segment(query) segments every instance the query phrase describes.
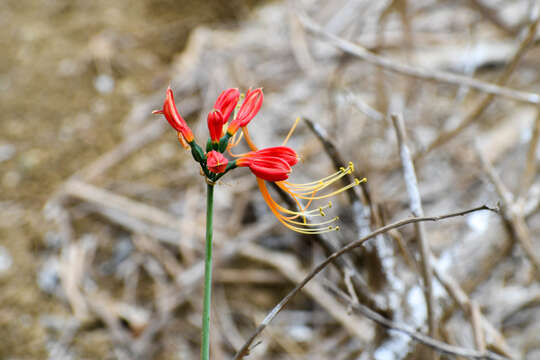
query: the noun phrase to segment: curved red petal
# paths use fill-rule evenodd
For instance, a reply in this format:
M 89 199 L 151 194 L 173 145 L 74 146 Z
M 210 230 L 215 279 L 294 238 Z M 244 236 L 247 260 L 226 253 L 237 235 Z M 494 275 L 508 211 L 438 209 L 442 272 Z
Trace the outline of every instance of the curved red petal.
M 263 157 L 251 158 L 248 165 L 253 174 L 262 179 L 273 182 L 278 181 L 282 181 L 288 179 L 288 176 L 291 171 L 291 168 L 288 163 L 284 160 L 280 158 L 273 157 L 267 156 L 269 157 Z
M 235 88 L 231 88 L 222 92 L 219 96 L 214 105 L 214 109 L 221 111 L 223 118 L 223 125 L 227 122 L 230 116 L 237 104 L 240 96 L 239 90 Z
M 236 116 L 231 122 L 228 127 L 227 132 L 232 135 L 241 127 L 245 127 L 255 116 L 261 108 L 264 96 L 263 95 L 262 89 L 258 89 L 254 90 L 249 90 L 246 95 L 245 99 Z
M 251 90 L 247 92 L 245 100 L 240 109 L 237 116 L 239 123 L 239 127 L 244 127 L 253 119 L 260 109 L 262 105 L 264 96 L 263 95 L 262 89 L 257 89 L 252 91 Z
M 153 111 L 153 113 L 159 114 L 163 114 L 168 122 L 174 129 L 182 134 L 186 141 L 190 142 L 194 140 L 193 134 L 191 130 L 185 121 L 179 113 L 174 101 L 174 96 L 171 88 L 169 87 L 166 92 L 166 97 L 162 109 Z
M 255 156 L 271 156 L 280 158 L 286 161 L 289 166 L 295 166 L 298 162 L 298 157 L 296 153 L 292 148 L 285 146 L 275 146 L 277 147 L 272 147 L 261 149 L 257 151 Z

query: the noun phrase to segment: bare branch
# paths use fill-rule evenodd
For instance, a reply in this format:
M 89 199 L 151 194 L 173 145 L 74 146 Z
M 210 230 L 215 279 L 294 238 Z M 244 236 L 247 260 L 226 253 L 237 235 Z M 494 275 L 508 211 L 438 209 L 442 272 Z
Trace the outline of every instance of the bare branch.
M 352 242 L 338 251 L 333 253 L 317 266 L 292 290 L 274 307 L 257 328 L 247 341 L 237 353 L 234 358 L 236 360 L 241 359 L 249 353 L 249 347 L 256 338 L 275 317 L 288 303 L 305 285 L 328 265 L 344 254 L 360 246 L 368 240 L 391 230 L 408 224 L 426 221 L 438 221 L 459 216 L 463 216 L 476 211 L 486 210 L 498 212 L 498 209 L 484 205 L 463 211 L 430 217 L 416 217 L 402 220 L 382 227 L 359 239 Z
M 484 333 L 482 327 L 482 322 L 480 309 L 477 303 L 471 300 L 470 307 L 470 312 L 469 310 L 472 325 L 475 342 L 477 349 L 481 352 L 485 352 L 486 348 Z
M 500 18 L 495 10 L 487 5 L 481 0 L 469 0 L 471 6 L 480 12 L 484 18 L 485 18 L 504 32 L 509 35 L 513 35 L 517 32 L 516 28 L 508 24 L 502 19 Z
M 432 261 L 434 273 L 438 281 L 442 284 L 446 291 L 452 298 L 455 303 L 461 308 L 463 312 L 467 312 L 470 305 L 471 301 L 466 292 L 462 288 L 457 281 L 456 281 L 446 273 L 440 269 L 435 258 L 432 258 Z M 512 352 L 502 334 L 480 313 L 481 323 L 482 321 L 483 330 L 489 335 L 488 338 L 494 348 L 499 352 L 507 356 L 512 357 Z
M 533 125 L 531 140 L 530 140 L 526 163 L 523 174 L 520 189 L 520 198 L 524 199 L 534 180 L 534 178 L 537 172 L 536 161 L 536 156 L 537 150 L 540 134 L 540 106 L 537 111 L 537 115 Z
M 516 100 L 536 104 L 540 104 L 540 95 L 536 93 L 526 92 L 512 89 L 472 78 L 447 72 L 422 68 L 401 63 L 385 57 L 374 54 L 364 48 L 343 39 L 324 30 L 309 17 L 305 14 L 299 13 L 298 15 L 302 24 L 312 33 L 321 37 L 328 41 L 332 45 L 349 54 L 360 58 L 365 61 L 377 66 L 397 73 L 422 79 L 435 81 L 457 85 L 463 85 L 490 94 L 504 96 Z
M 490 93 L 481 100 L 463 119 L 457 126 L 450 130 L 441 132 L 437 137 L 426 146 L 424 150 L 414 155 L 414 159 L 416 160 L 422 157 L 436 148 L 446 143 L 458 135 L 466 128 L 479 118 L 481 114 L 485 111 L 495 98 L 495 93 Z M 527 33 L 521 41 L 514 54 L 510 60 L 504 71 L 499 78 L 496 83 L 501 86 L 507 83 L 511 75 L 516 68 L 518 63 L 534 40 L 537 28 L 540 21 L 540 17 L 538 15 L 530 24 L 527 30 Z
M 503 217 L 512 230 L 514 236 L 521 246 L 534 269 L 536 276 L 540 278 L 540 257 L 537 255 L 532 242 L 529 229 L 526 223 L 525 217 L 521 209 L 515 203 L 514 197 L 504 184 L 494 169 L 480 149 L 476 147 L 477 154 L 481 162 L 483 168 L 490 180 L 494 185 L 496 190 L 503 201 Z
M 398 331 L 407 335 L 419 342 L 432 348 L 441 353 L 452 355 L 465 357 L 471 359 L 483 359 L 502 360 L 507 358 L 488 351 L 477 351 L 450 345 L 434 339 L 433 338 L 417 332 L 409 326 L 392 321 L 375 312 L 364 305 L 357 303 L 351 298 L 332 284 L 328 284 L 328 286 L 333 292 L 344 300 L 348 302 L 353 309 L 380 325 L 389 329 Z
M 413 162 L 408 148 L 406 142 L 407 141 L 403 119 L 400 115 L 392 114 L 391 118 L 396 132 L 400 156 L 403 168 L 404 178 L 410 203 L 410 208 L 414 216 L 420 217 L 424 215 L 418 184 Z M 427 238 L 424 223 L 420 222 L 415 224 L 416 232 L 420 246 L 421 266 L 424 285 L 424 294 L 426 303 L 428 319 L 429 335 L 434 338 L 436 337 L 436 329 L 437 329 L 434 305 L 433 282 L 433 277 L 430 259 L 432 255 Z

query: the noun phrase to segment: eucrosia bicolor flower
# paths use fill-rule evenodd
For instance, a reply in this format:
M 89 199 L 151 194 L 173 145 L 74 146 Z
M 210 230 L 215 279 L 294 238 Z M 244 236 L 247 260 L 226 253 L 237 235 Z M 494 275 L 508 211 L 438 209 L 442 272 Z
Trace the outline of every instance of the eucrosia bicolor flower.
M 278 147 L 271 147 L 245 154 L 236 161 L 236 165 L 242 167 L 248 167 L 255 176 L 264 180 L 273 182 L 287 180 L 292 168 L 298 161 L 298 157 L 294 150 L 285 146 L 280 146 Z
M 235 117 L 229 125 L 227 129 L 227 133 L 232 136 L 236 133 L 239 128 L 243 128 L 254 118 L 260 109 L 262 105 L 263 99 L 263 94 L 262 89 L 258 89 L 254 90 L 249 90 L 246 94 L 245 99 Z
M 208 152 L 206 156 L 207 156 L 207 166 L 209 170 L 213 173 L 217 174 L 224 173 L 228 164 L 228 160 L 223 154 L 213 150 L 209 152 Z
M 166 92 L 166 98 L 163 105 L 163 109 L 153 111 L 154 114 L 163 114 L 171 126 L 182 136 L 180 139 L 184 139 L 188 144 L 194 141 L 194 137 L 191 130 L 185 121 L 181 116 L 178 111 L 175 103 L 173 93 L 171 88 L 169 87 Z
M 155 112 L 164 115 L 171 126 L 179 132 L 179 140 L 187 142 L 191 148 L 194 159 L 200 164 L 209 184 L 213 184 L 229 171 L 237 167 L 247 167 L 256 177 L 261 194 L 272 212 L 283 225 L 294 231 L 307 234 L 320 233 L 337 230 L 338 226 L 333 225 L 337 218 L 313 223 L 312 218 L 326 215 L 324 210 L 331 207 L 331 203 L 311 209 L 313 201 L 329 198 L 365 181 L 356 179 L 350 184 L 333 191 L 325 190 L 345 176 L 351 174 L 354 170 L 352 163 L 329 176 L 309 183 L 297 184 L 288 181 L 294 167 L 298 162 L 298 155 L 294 150 L 286 145 L 298 122 L 296 121 L 281 146 L 258 149 L 249 135 L 247 126 L 260 110 L 263 100 L 262 89 L 248 90 L 240 107 L 227 127 L 227 132 L 223 135 L 223 129 L 237 105 L 240 97 L 238 90 L 233 88 L 223 91 L 214 104 L 214 108 L 207 116 L 209 135 L 205 153 L 195 140 L 193 134 L 177 110 L 171 89 L 169 87 L 163 109 Z M 293 199 L 297 209 L 289 209 L 282 206 L 272 198 L 266 186 L 266 182 L 273 182 Z M 243 137 L 251 151 L 243 154 L 235 155 L 230 150 L 238 145 Z M 230 161 L 223 155 L 226 151 L 235 159 Z
M 222 115 L 223 119 L 223 125 L 228 122 L 230 116 L 237 104 L 240 96 L 240 92 L 235 88 L 230 88 L 230 89 L 223 91 L 219 96 L 216 101 L 214 105 L 214 109 L 220 111 Z
M 220 110 L 213 110 L 208 114 L 207 121 L 210 137 L 212 143 L 219 143 L 223 130 L 223 116 Z

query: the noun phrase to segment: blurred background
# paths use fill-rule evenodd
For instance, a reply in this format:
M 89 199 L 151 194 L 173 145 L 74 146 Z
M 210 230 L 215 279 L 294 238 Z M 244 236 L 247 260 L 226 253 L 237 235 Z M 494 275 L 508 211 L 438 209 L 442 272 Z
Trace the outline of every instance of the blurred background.
M 204 253 L 205 184 L 190 156 L 176 141 L 176 133 L 151 110 L 160 108 L 169 83 L 174 90 L 178 106 L 202 145 L 207 142 L 206 115 L 222 89 L 264 87 L 265 101 L 249 132 L 260 146 L 280 145 L 297 117 L 302 119 L 289 143 L 303 158 L 291 177 L 297 182 L 313 181 L 335 172 L 340 163 L 354 162 L 357 177 L 367 177 L 368 183 L 332 200 L 329 216 L 340 216 L 340 232 L 311 236 L 294 234 L 281 226 L 268 210 L 249 171 L 241 168 L 226 176 L 216 190 L 215 226 L 216 230 L 212 349 L 213 359 L 231 359 L 270 310 L 312 268 L 332 252 L 379 227 L 412 215 L 391 114 L 402 115 L 425 215 L 441 215 L 485 204 L 500 207 L 500 213 L 485 211 L 426 225 L 422 236 L 411 225 L 376 238 L 328 268 L 312 282 L 316 285 L 300 293 L 263 333 L 249 358 L 280 359 L 432 359 L 430 348 L 374 324 L 328 288 L 330 283 L 380 314 L 444 342 L 469 349 L 489 350 L 511 358 L 540 359 L 540 235 L 538 159 L 540 68 L 538 1 L 465 0 L 461 1 L 354 0 L 244 1 L 146 0 L 142 1 L 4 0 L 0 4 L 0 274 L 0 359 L 197 359 L 202 301 L 201 261 Z M 420 247 L 421 236 L 432 252 L 433 311 L 437 328 L 429 328 Z M 322 145 L 321 139 L 336 145 L 337 153 Z

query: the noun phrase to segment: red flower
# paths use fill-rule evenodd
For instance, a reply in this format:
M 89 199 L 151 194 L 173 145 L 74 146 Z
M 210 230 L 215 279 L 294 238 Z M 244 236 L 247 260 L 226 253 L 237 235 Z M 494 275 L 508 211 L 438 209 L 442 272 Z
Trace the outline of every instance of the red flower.
M 180 133 L 181 133 L 184 139 L 190 144 L 194 139 L 193 133 L 183 118 L 182 118 L 177 109 L 174 101 L 173 92 L 169 86 L 166 93 L 166 98 L 162 109 L 153 111 L 154 114 L 163 114 L 171 126 Z
M 255 152 L 251 152 L 245 155 L 247 157 L 251 156 L 264 157 L 278 157 L 283 160 L 287 162 L 289 166 L 295 166 L 298 162 L 298 156 L 295 151 L 291 148 L 286 146 L 275 146 L 277 147 L 272 147 L 260 149 Z
M 226 168 L 228 163 L 228 159 L 224 157 L 224 155 L 223 154 L 213 150 L 207 153 L 207 166 L 210 171 L 214 173 L 222 173 L 224 172 Z
M 262 89 L 258 89 L 254 90 L 249 90 L 246 95 L 245 99 L 235 118 L 231 122 L 228 127 L 227 132 L 230 135 L 234 135 L 240 127 L 245 127 L 253 119 L 260 109 L 262 105 L 263 99 L 263 94 Z
M 223 116 L 223 124 L 227 122 L 231 114 L 236 106 L 239 99 L 240 93 L 237 88 L 231 88 L 222 92 L 217 99 L 214 105 L 214 109 L 219 110 Z
M 292 167 L 298 162 L 297 156 L 293 149 L 285 146 L 279 146 L 277 147 L 271 147 L 249 153 L 236 161 L 237 166 L 249 167 L 253 174 L 261 179 L 273 182 L 287 180 Z
M 219 142 L 222 135 L 223 129 L 223 116 L 220 110 L 213 110 L 208 114 L 207 121 L 209 131 L 210 135 L 211 141 L 215 143 Z

